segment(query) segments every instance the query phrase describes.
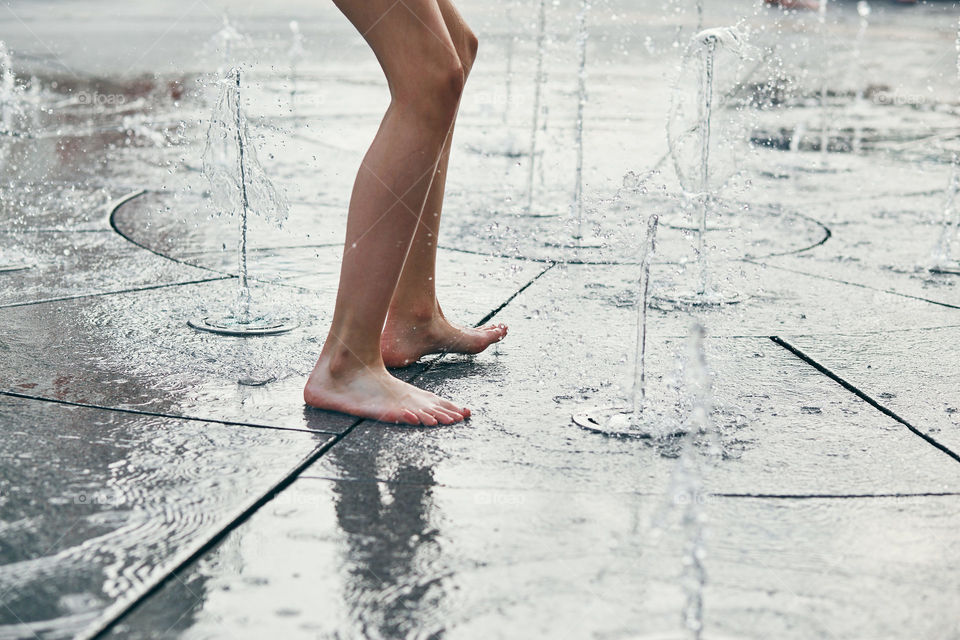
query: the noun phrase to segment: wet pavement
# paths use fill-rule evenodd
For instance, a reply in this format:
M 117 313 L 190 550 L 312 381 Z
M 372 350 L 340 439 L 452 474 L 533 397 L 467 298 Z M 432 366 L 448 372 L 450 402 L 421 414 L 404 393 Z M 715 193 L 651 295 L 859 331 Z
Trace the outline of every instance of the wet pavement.
M 694 3 L 613 0 L 590 7 L 583 137 L 583 218 L 576 219 L 577 2 L 548 3 L 540 127 L 531 132 L 536 54 L 536 3 L 490 6 L 470 0 L 461 9 L 483 41 L 458 122 L 439 257 L 438 289 L 446 312 L 463 323 L 505 322 L 510 338 L 477 357 L 433 356 L 395 374 L 473 408 L 471 420 L 455 427 L 415 430 L 305 408 L 301 393 L 331 316 L 352 177 L 387 99 L 375 61 L 331 3 L 229 4 L 230 19 L 243 36 L 232 53 L 244 66 L 244 104 L 261 164 L 291 201 L 284 228 L 254 217 L 249 230 L 253 303 L 298 325 L 288 334 L 256 338 L 224 337 L 192 330 L 186 322 L 227 310 L 238 295 L 237 221 L 216 211 L 200 168 L 216 70 L 225 56 L 210 40 L 222 26 L 222 9 L 205 3 L 11 2 L 0 20 L 23 92 L 0 130 L 0 261 L 29 265 L 0 277 L 0 638 L 261 638 L 521 638 L 954 638 L 960 636 L 960 397 L 952 360 L 960 345 L 960 261 L 943 259 L 936 274 L 926 268 L 941 236 L 959 256 L 956 233 L 944 235 L 954 152 L 960 151 L 957 4 L 941 2 L 908 7 L 874 1 L 865 29 L 854 3 L 831 3 L 825 30 L 814 13 L 788 13 L 742 1 L 706 6 L 703 26 L 738 26 L 745 37 L 744 57 L 718 57 L 712 213 L 706 234 L 709 282 L 739 295 L 739 304 L 695 309 L 670 302 L 699 279 L 689 179 L 699 166 L 687 137 L 666 138 L 693 125 L 684 100 L 696 94 L 696 67 L 681 60 L 698 21 Z M 684 437 L 612 438 L 580 428 L 570 418 L 586 410 L 623 405 L 633 380 L 640 256 L 650 213 L 660 215 L 646 342 L 646 393 L 652 408 L 692 422 L 690 326 L 702 324 L 712 384 L 707 429 Z M 289 75 L 290 19 L 299 21 L 308 54 Z

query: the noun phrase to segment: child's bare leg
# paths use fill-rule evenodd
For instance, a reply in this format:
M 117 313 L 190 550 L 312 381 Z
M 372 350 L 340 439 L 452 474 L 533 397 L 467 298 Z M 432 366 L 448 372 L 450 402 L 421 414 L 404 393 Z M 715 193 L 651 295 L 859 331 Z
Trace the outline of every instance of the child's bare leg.
M 408 365 L 426 354 L 439 352 L 478 353 L 505 336 L 508 330 L 502 325 L 488 325 L 478 329 L 461 327 L 451 323 L 445 317 L 436 296 L 435 280 L 437 243 L 453 129 L 447 139 L 423 210 L 422 223 L 417 229 L 398 286 L 391 303 L 381 342 L 382 354 L 387 366 L 397 367 Z M 475 60 L 478 44 L 477 39 L 449 0 L 438 0 L 438 4 L 464 70 L 467 76 Z
M 304 391 L 306 404 L 384 421 L 433 425 L 462 421 L 470 411 L 396 379 L 387 372 L 380 353 L 380 339 L 384 321 L 441 154 L 453 122 L 466 76 L 435 0 L 333 0 L 371 45 L 387 77 L 393 99 L 358 174 L 351 199 L 338 295 L 330 333 Z

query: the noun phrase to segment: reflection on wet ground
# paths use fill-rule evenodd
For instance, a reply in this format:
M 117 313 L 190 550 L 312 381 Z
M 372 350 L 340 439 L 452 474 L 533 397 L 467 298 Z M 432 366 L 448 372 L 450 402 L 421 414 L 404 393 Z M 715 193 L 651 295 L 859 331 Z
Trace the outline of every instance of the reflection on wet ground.
M 247 339 L 194 332 L 186 321 L 228 306 L 237 294 L 237 221 L 217 209 L 200 170 L 204 136 L 216 91 L 211 74 L 228 62 L 214 43 L 224 17 L 202 4 L 81 2 L 58 6 L 12 2 L 2 23 L 17 80 L 0 94 L 0 638 L 411 637 L 652 637 L 663 638 L 958 637 L 957 595 L 960 405 L 949 357 L 959 323 L 957 219 L 949 194 L 959 145 L 955 3 L 900 6 L 833 3 L 824 29 L 814 13 L 781 11 L 743 0 L 705 8 L 703 26 L 739 25 L 747 43 L 742 60 L 717 66 L 706 263 L 700 262 L 695 213 L 703 197 L 686 185 L 703 149 L 687 136 L 698 69 L 678 66 L 698 19 L 693 3 L 614 0 L 589 7 L 581 202 L 577 202 L 577 2 L 547 3 L 545 48 L 538 52 L 536 5 L 461 3 L 484 43 L 461 110 L 439 252 L 441 300 L 458 321 L 509 323 L 510 339 L 478 357 L 430 357 L 396 375 L 472 406 L 472 420 L 450 429 L 403 429 L 304 408 L 301 387 L 322 344 L 336 289 L 343 225 L 353 174 L 387 98 L 375 61 L 332 4 L 295 1 L 278 9 L 240 0 L 231 3 L 232 57 L 245 64 L 244 107 L 263 168 L 291 201 L 290 218 L 282 228 L 253 216 L 249 226 L 251 298 L 299 325 L 286 335 Z M 655 301 L 692 285 L 706 266 L 712 284 L 738 291 L 740 303 L 705 309 L 657 303 L 647 311 L 646 394 L 653 404 L 693 414 L 687 336 L 694 321 L 707 327 L 708 430 L 685 437 L 615 439 L 577 428 L 572 413 L 623 404 L 632 384 L 640 253 L 649 214 L 660 215 L 659 244 L 649 279 Z M 296 18 L 308 53 L 290 74 L 291 21 Z M 537 130 L 531 131 L 538 53 L 545 68 Z M 682 134 L 670 154 L 666 128 Z

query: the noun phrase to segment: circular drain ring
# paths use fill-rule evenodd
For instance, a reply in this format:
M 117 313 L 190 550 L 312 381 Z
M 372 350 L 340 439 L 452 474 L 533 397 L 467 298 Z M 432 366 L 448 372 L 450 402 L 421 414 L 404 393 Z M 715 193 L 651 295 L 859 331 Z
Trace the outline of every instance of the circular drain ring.
M 208 317 L 187 320 L 187 325 L 196 330 L 227 336 L 242 337 L 250 337 L 276 335 L 288 332 L 298 327 L 298 323 L 283 321 L 276 321 L 259 319 L 251 322 L 243 322 L 231 316 L 224 316 L 223 318 L 215 319 Z
M 574 424 L 590 432 L 609 437 L 625 440 L 650 440 L 659 438 L 678 437 L 685 435 L 686 431 L 679 429 L 662 433 L 652 424 L 640 425 L 646 429 L 628 428 L 609 428 L 605 426 L 613 415 L 629 413 L 629 410 L 621 407 L 597 407 L 575 414 L 571 418 Z
M 573 258 L 530 256 L 506 253 L 501 251 L 469 249 L 460 247 L 439 245 L 438 249 L 467 254 L 546 264 L 561 264 L 591 266 L 620 265 L 638 265 L 639 261 L 613 259 L 605 260 L 582 257 Z M 162 193 L 158 191 L 144 189 L 128 194 L 109 206 L 109 222 L 114 231 L 130 242 L 154 254 L 178 263 L 225 275 L 231 274 L 184 259 L 172 257 L 134 238 L 117 225 L 116 216 L 119 211 L 149 193 Z M 769 257 L 799 254 L 816 248 L 826 243 L 832 236 L 832 232 L 828 226 L 813 217 L 796 211 L 789 214 L 809 222 L 822 230 L 822 237 L 808 246 L 782 252 L 776 251 L 766 254 L 744 256 L 744 258 L 728 260 L 756 260 Z M 654 264 L 679 264 L 672 261 L 654 260 Z M 588 253 L 596 248 L 589 246 L 578 247 Z M 321 244 L 316 247 L 341 246 Z M 548 214 L 539 217 L 557 216 L 560 214 Z
M 461 253 L 539 263 L 593 266 L 618 265 L 639 265 L 639 261 L 634 260 L 575 258 L 536 256 L 506 253 L 501 251 L 481 249 L 469 249 L 456 246 L 440 245 L 437 248 Z M 740 258 L 724 258 L 723 262 L 731 261 L 758 260 L 771 257 L 800 254 L 821 246 L 831 239 L 833 233 L 827 225 L 813 217 L 799 212 L 791 212 L 790 215 L 811 223 L 821 230 L 822 235 L 819 239 L 807 246 L 785 251 L 774 251 L 769 253 L 756 255 L 747 255 Z M 578 248 L 573 244 L 565 245 L 559 242 L 545 245 L 549 247 Z M 653 264 L 679 264 L 678 262 L 659 260 L 654 259 Z M 685 227 L 668 224 L 662 225 L 680 231 L 685 231 Z M 579 248 L 588 252 L 599 247 L 583 245 Z M 708 231 L 724 231 L 726 227 L 708 227 Z

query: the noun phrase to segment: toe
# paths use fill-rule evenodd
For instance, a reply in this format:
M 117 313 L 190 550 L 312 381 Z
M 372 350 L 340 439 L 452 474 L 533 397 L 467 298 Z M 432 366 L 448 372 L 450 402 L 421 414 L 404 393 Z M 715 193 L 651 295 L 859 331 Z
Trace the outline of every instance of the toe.
M 457 413 L 462 413 L 462 409 L 452 402 L 443 398 L 434 395 L 434 401 L 436 405 L 445 410 Z
M 419 425 L 421 421 L 417 414 L 410 410 L 403 410 L 398 417 L 396 422 L 410 425 Z
M 426 426 L 437 426 L 438 421 L 435 417 L 425 410 L 416 410 L 416 414 L 419 418 L 421 423 Z
M 449 425 L 462 421 L 463 419 L 462 415 L 436 407 L 433 407 L 427 411 L 436 418 L 440 424 Z

